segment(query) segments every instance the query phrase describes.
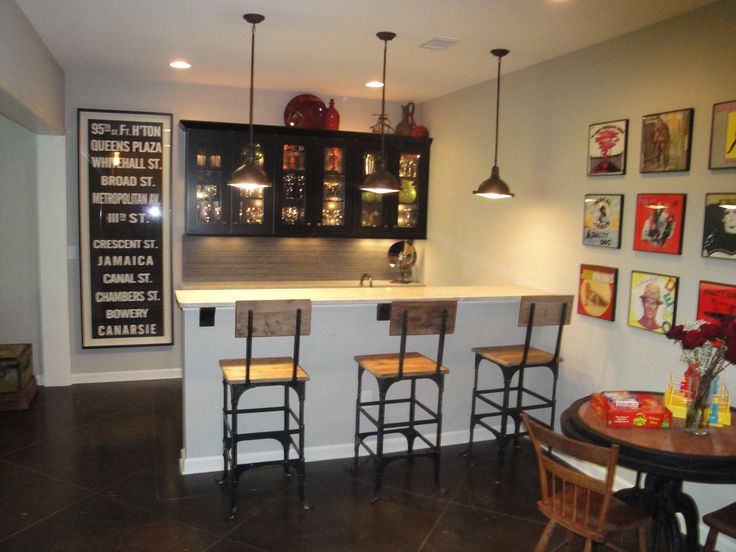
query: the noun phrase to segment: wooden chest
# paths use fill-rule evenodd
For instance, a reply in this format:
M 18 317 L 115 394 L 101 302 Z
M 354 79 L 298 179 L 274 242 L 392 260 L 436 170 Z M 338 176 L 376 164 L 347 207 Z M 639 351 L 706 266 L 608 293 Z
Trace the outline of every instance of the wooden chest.
M 32 365 L 32 348 L 30 344 L 10 344 L 8 345 L 0 345 L 0 411 L 9 410 L 20 410 L 28 408 L 37 391 L 37 384 Z

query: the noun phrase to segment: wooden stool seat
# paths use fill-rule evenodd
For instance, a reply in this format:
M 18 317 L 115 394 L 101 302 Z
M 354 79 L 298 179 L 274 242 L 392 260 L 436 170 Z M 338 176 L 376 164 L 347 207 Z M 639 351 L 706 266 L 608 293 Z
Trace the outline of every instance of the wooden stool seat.
M 735 502 L 716 511 L 706 514 L 703 518 L 703 522 L 710 527 L 705 546 L 702 552 L 714 552 L 716 541 L 719 533 L 722 533 L 732 538 L 736 538 L 736 502 Z
M 294 361 L 292 357 L 272 357 L 268 358 L 251 359 L 250 374 L 250 380 L 254 383 L 270 383 L 287 382 L 292 380 L 293 365 Z M 223 359 L 219 361 L 223 377 L 228 384 L 245 383 L 246 359 Z M 301 366 L 297 365 L 296 376 L 296 381 L 308 381 L 310 377 Z
M 354 359 L 362 368 L 373 375 L 377 378 L 390 378 L 397 377 L 399 373 L 399 354 L 376 354 L 374 355 L 363 355 L 355 356 Z M 405 378 L 430 375 L 436 373 L 436 361 L 416 352 L 405 353 L 403 368 L 403 373 Z M 450 370 L 444 366 L 440 366 L 440 373 L 445 374 Z
M 517 323 L 518 327 L 526 327 L 524 344 L 475 347 L 471 351 L 475 353 L 474 374 L 470 422 L 470 435 L 467 455 L 472 451 L 475 427 L 479 425 L 493 434 L 498 445 L 496 473 L 496 481 L 500 482 L 505 459 L 505 452 L 510 439 L 518 447 L 519 437 L 525 434 L 521 427 L 521 413 L 536 410 L 545 410 L 549 412 L 550 426 L 554 422 L 559 365 L 562 359 L 559 355 L 563 325 L 569 324 L 573 296 L 525 296 L 521 298 Z M 543 393 L 525 384 L 525 371 L 529 368 L 548 368 L 552 376 L 552 388 L 550 393 Z M 557 326 L 557 333 L 554 353 L 531 346 L 534 329 L 541 326 Z M 479 385 L 479 369 L 483 361 L 488 361 L 500 369 L 503 380 L 502 386 L 488 387 Z M 514 424 L 513 432 L 509 431 L 508 426 L 511 420 Z M 493 423 L 497 419 L 501 424 Z
M 472 348 L 472 351 L 484 359 L 505 367 L 514 367 L 519 366 L 523 363 L 524 349 L 524 344 L 519 345 L 512 345 L 481 347 Z M 547 365 L 554 360 L 554 354 L 533 347 L 529 347 L 525 366 L 530 367 Z

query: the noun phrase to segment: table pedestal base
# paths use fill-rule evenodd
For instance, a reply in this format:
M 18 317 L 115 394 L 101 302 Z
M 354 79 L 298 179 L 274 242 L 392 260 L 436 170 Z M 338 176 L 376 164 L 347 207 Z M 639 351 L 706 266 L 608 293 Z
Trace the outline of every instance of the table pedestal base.
M 651 540 L 651 550 L 658 551 L 660 534 L 664 533 L 668 552 L 696 552 L 700 551 L 699 542 L 699 516 L 697 506 L 691 497 L 682 491 L 683 482 L 682 480 L 647 474 L 643 488 L 638 486 L 621 490 L 615 493 L 616 497 L 632 505 L 639 507 L 651 515 L 654 521 Z M 677 512 L 681 514 L 685 521 L 685 529 L 686 533 L 684 543 L 676 516 Z

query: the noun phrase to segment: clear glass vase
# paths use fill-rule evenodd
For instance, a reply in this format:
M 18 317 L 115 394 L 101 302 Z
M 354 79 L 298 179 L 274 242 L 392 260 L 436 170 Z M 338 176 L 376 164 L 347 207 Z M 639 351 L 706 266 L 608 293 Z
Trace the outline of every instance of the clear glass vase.
M 693 378 L 689 384 L 689 395 L 687 405 L 685 425 L 685 431 L 695 435 L 706 435 L 708 434 L 712 405 L 712 378 L 704 376 L 697 379 Z

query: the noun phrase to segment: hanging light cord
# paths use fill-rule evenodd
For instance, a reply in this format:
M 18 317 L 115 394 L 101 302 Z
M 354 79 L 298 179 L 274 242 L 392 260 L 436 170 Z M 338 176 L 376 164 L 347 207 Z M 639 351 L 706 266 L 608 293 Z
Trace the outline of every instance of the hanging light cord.
M 386 72 L 387 58 L 387 49 L 388 39 L 384 37 L 383 70 L 382 80 L 383 84 L 382 89 L 381 114 L 381 161 L 380 166 L 384 169 L 386 165 L 385 160 L 385 128 L 386 124 L 385 107 Z
M 501 63 L 502 56 L 498 56 L 497 83 L 496 111 L 496 113 L 495 143 L 494 144 L 495 148 L 494 155 L 494 166 L 497 166 L 498 150 L 499 125 L 500 89 L 500 85 Z
M 252 23 L 251 57 L 250 70 L 250 88 L 249 111 L 249 149 L 248 160 L 254 162 L 255 162 L 255 155 L 253 143 L 254 140 L 253 135 L 253 119 L 254 97 L 254 55 L 255 43 L 256 23 Z

